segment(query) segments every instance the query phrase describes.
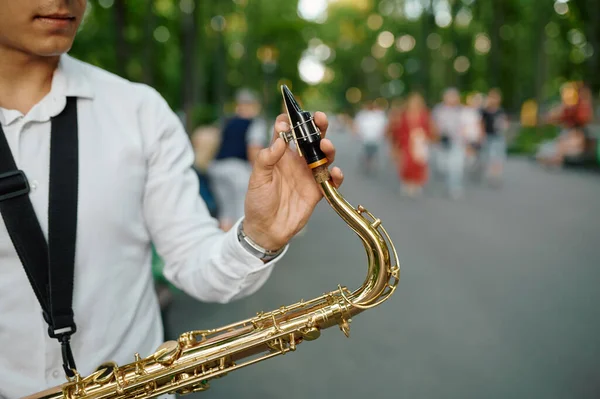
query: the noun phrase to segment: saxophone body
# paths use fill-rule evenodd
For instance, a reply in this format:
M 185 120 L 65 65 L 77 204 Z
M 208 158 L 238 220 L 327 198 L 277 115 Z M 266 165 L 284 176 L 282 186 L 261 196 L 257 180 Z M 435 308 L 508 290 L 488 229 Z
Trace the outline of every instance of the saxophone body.
M 268 312 L 260 312 L 255 317 L 216 329 L 192 331 L 182 334 L 177 340 L 164 342 L 152 355 L 142 358 L 136 353 L 132 363 L 120 366 L 112 362 L 101 364 L 92 375 L 84 377 L 75 372 L 75 376 L 63 385 L 29 396 L 23 399 L 144 399 L 166 394 L 184 394 L 203 391 L 209 388 L 211 380 L 222 377 L 233 371 L 273 357 L 295 351 L 299 344 L 317 339 L 323 330 L 337 325 L 347 337 L 352 317 L 385 301 L 393 294 L 399 281 L 399 266 L 396 252 L 390 238 L 378 219 L 360 205 L 356 209 L 344 199 L 334 186 L 319 148 L 320 136 L 315 141 L 305 134 L 313 135 L 316 128 L 308 112 L 301 111 L 288 88 L 283 86 L 283 95 L 292 125 L 292 131 L 279 134 L 287 141 L 294 140 L 298 151 L 306 158 L 315 178 L 329 204 L 362 241 L 367 255 L 368 273 L 362 286 L 353 292 L 341 286 L 335 290 L 308 301 L 302 301 Z M 306 114 L 298 120 L 299 112 Z

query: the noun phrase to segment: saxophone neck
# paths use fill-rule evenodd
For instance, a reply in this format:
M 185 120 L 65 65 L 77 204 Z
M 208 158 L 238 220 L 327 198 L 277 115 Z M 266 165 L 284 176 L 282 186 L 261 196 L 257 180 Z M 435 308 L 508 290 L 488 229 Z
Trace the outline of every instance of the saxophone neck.
M 313 169 L 313 175 L 316 181 L 320 186 L 324 196 L 329 204 L 344 221 L 359 237 L 363 242 L 368 262 L 368 269 L 365 281 L 357 290 L 348 295 L 341 287 L 340 292 L 348 304 L 352 306 L 355 311 L 361 311 L 379 305 L 390 297 L 394 292 L 399 281 L 399 264 L 396 251 L 387 233 L 381 224 L 380 219 L 376 218 L 362 206 L 355 208 L 346 201 L 333 184 L 327 166 L 323 165 Z

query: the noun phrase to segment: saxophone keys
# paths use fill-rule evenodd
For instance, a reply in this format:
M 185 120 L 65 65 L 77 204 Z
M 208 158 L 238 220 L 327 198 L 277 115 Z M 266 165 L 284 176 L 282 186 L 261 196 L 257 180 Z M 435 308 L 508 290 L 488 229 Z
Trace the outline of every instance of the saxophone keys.
M 90 376 L 91 380 L 96 383 L 101 385 L 111 381 L 115 375 L 115 372 L 118 368 L 117 364 L 113 362 L 106 362 L 97 367 L 96 371 Z
M 290 333 L 289 340 L 289 350 L 291 351 L 295 351 L 296 349 L 296 339 L 294 333 Z
M 202 381 L 201 383 L 193 387 L 190 393 L 194 393 L 201 392 L 208 390 L 210 388 L 210 384 L 206 381 Z
M 144 386 L 144 390 L 147 395 L 149 395 L 153 393 L 156 389 L 156 383 L 155 381 L 151 381 Z
M 139 376 L 144 374 L 144 369 L 141 357 L 140 357 L 139 353 L 135 353 L 134 357 L 135 361 L 134 360 L 135 366 L 135 374 Z
M 340 329 L 344 334 L 347 337 L 349 337 L 350 333 L 350 320 L 342 319 L 342 320 L 339 324 Z
M 167 366 L 173 363 L 178 357 L 181 351 L 181 347 L 177 341 L 167 341 L 160 346 L 152 356 L 156 362 L 164 366 Z
M 312 326 L 314 327 L 309 327 L 301 331 L 300 331 L 304 340 L 308 341 L 312 341 L 315 340 L 320 337 L 321 333 L 320 329 L 319 328 Z

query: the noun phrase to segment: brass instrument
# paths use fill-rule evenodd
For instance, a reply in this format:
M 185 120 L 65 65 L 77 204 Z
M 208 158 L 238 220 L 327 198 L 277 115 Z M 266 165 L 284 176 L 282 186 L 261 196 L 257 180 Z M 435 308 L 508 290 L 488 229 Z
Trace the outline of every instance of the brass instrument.
M 301 110 L 285 85 L 282 90 L 292 128 L 290 132 L 280 134 L 287 142 L 294 140 L 299 151 L 306 159 L 328 203 L 360 238 L 366 251 L 368 263 L 368 274 L 362 286 L 353 292 L 341 286 L 336 290 L 311 300 L 300 302 L 265 313 L 261 312 L 255 317 L 216 329 L 186 332 L 176 341 L 166 341 L 150 356 L 142 358 L 137 353 L 133 362 L 119 367 L 113 362 L 104 363 L 91 375 L 84 377 L 76 373 L 74 378 L 61 386 L 29 396 L 24 399 L 105 399 L 150 398 L 169 393 L 184 394 L 208 390 L 210 380 L 224 376 L 233 371 L 273 357 L 295 351 L 299 343 L 317 339 L 323 329 L 338 325 L 345 335 L 349 337 L 349 326 L 352 317 L 385 301 L 393 294 L 399 281 L 399 266 L 395 248 L 381 222 L 360 205 L 355 209 L 340 194 L 332 183 L 326 163 L 321 162 L 326 157 L 319 151 L 320 135 L 310 113 Z

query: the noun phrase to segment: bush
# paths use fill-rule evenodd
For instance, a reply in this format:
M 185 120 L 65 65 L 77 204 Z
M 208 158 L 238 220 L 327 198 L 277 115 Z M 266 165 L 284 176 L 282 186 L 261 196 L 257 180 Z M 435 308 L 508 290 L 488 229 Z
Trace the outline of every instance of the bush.
M 508 147 L 508 154 L 530 155 L 534 155 L 542 142 L 554 139 L 558 136 L 560 130 L 557 126 L 547 125 L 546 126 L 532 127 L 522 127 L 517 135 Z

